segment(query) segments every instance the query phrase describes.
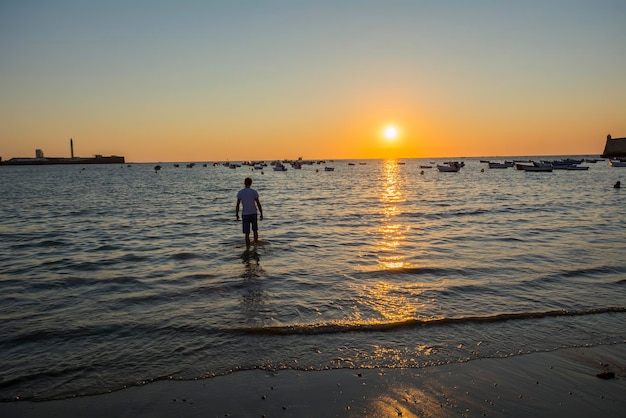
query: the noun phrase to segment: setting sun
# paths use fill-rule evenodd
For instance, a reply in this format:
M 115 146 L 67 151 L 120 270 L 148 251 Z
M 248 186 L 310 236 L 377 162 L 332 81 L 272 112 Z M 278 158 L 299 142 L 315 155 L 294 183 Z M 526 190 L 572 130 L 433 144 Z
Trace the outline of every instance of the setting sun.
M 397 138 L 398 134 L 398 130 L 395 126 L 391 125 L 385 128 L 383 133 L 384 137 L 388 140 L 393 140 Z

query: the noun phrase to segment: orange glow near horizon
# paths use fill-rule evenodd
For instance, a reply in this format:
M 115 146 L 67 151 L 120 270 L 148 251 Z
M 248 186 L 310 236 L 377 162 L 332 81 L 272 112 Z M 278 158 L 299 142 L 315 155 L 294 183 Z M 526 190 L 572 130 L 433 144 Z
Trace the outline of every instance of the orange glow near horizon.
M 35 156 L 35 149 L 42 149 L 47 157 L 66 157 L 70 155 L 69 138 L 74 137 L 75 156 L 89 157 L 95 154 L 124 156 L 127 162 L 196 162 L 295 159 L 301 156 L 305 159 L 401 159 L 415 158 L 513 156 L 599 154 L 603 149 L 606 135 L 592 141 L 593 133 L 582 128 L 575 138 L 568 134 L 568 126 L 544 128 L 539 136 L 536 127 L 524 126 L 513 129 L 509 126 L 499 126 L 494 123 L 488 131 L 469 119 L 449 124 L 445 115 L 430 109 L 419 109 L 412 113 L 395 107 L 394 123 L 381 123 L 381 113 L 391 113 L 386 109 L 369 108 L 343 118 L 331 115 L 314 123 L 307 122 L 275 124 L 259 128 L 255 125 L 246 125 L 247 121 L 211 121 L 205 122 L 164 120 L 152 125 L 108 127 L 99 123 L 78 125 L 71 135 L 66 135 L 66 127 L 60 127 L 49 132 L 29 131 L 10 135 L 14 140 L 3 145 L 0 154 L 4 159 Z M 566 146 L 552 139 L 572 138 Z M 583 146 L 584 142 L 595 144 L 591 147 Z

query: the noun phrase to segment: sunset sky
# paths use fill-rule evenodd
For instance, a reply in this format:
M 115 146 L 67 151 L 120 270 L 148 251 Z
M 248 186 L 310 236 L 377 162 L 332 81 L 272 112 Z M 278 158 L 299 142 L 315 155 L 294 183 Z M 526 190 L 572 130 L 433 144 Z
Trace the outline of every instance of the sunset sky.
M 626 0 L 425 1 L 313 0 L 254 1 L 66 0 L 7 0 L 0 2 L 0 157 L 33 157 L 38 147 L 51 157 L 70 156 L 69 139 L 73 137 L 76 156 L 123 154 L 128 162 L 247 160 L 303 157 L 307 159 L 601 154 L 607 134 L 626 137 Z M 396 126 L 397 135 L 384 135 L 387 126 Z

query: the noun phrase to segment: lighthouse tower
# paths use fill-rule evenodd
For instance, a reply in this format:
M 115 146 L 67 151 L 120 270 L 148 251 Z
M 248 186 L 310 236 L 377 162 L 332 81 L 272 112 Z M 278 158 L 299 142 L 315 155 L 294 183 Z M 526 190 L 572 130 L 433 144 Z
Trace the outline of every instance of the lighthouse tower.
M 73 142 L 73 141 L 74 140 L 70 139 L 71 156 L 72 160 L 74 157 Z

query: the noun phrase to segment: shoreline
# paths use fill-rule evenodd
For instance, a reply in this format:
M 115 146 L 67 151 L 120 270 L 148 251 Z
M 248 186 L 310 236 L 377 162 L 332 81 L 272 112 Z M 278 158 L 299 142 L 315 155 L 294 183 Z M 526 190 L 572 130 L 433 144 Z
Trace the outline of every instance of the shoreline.
M 340 416 L 400 417 L 429 416 L 504 416 L 508 417 L 547 416 L 620 416 L 626 408 L 626 343 L 558 349 L 554 351 L 525 354 L 504 358 L 489 358 L 415 369 L 344 369 L 317 371 L 282 370 L 273 372 L 259 370 L 239 371 L 224 376 L 192 381 L 159 381 L 106 394 L 40 402 L 20 401 L 0 403 L 0 416 L 32 418 L 39 417 L 187 417 L 292 416 L 299 417 Z M 600 373 L 613 373 L 614 377 L 606 379 L 598 377 Z

